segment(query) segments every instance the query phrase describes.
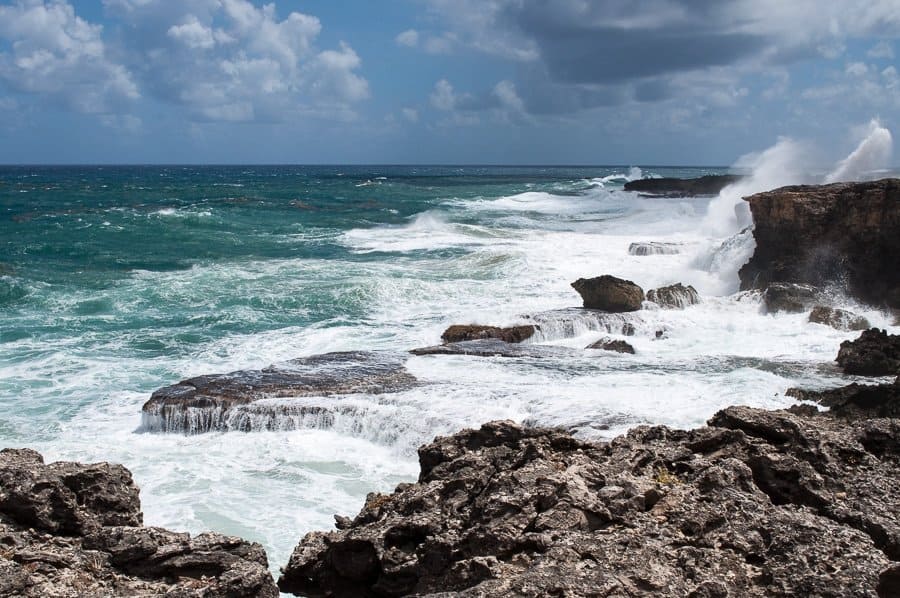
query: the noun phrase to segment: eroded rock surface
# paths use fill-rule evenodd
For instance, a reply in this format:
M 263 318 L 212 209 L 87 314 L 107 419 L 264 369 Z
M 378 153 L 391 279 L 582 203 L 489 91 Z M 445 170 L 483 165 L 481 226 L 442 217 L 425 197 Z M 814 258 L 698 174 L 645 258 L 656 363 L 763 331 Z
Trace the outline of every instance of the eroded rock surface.
M 814 307 L 809 316 L 809 322 L 827 325 L 839 330 L 856 331 L 864 330 L 869 328 L 870 324 L 867 319 L 863 317 L 846 310 L 825 306 L 819 305 Z
M 699 177 L 684 179 L 670 177 L 650 178 L 626 182 L 623 190 L 638 192 L 645 195 L 661 197 L 684 197 L 716 195 L 725 187 L 738 181 L 743 177 L 739 175 L 707 175 Z
M 634 242 L 629 245 L 628 252 L 630 255 L 639 256 L 662 255 L 672 255 L 681 253 L 681 245 L 677 243 L 665 242 Z
M 437 440 L 419 449 L 421 472 L 417 484 L 402 484 L 392 495 L 371 494 L 356 519 L 337 517 L 339 531 L 310 533 L 301 540 L 278 582 L 281 590 L 307 596 L 670 596 L 890 596 L 898 581 L 896 560 L 900 559 L 900 458 L 897 419 L 838 419 L 805 405 L 792 410 L 774 412 L 735 406 L 717 413 L 705 428 L 687 432 L 663 427 L 639 427 L 608 444 L 587 443 L 555 430 L 523 428 L 510 422 L 495 422 Z
M 532 325 L 522 325 L 503 328 L 494 326 L 474 325 L 452 325 L 442 334 L 441 339 L 445 342 L 449 343 L 494 338 L 509 343 L 519 343 L 532 337 L 537 329 Z
M 631 281 L 607 275 L 587 279 L 581 278 L 570 284 L 581 296 L 583 300 L 583 308 L 594 309 L 610 312 L 630 312 L 640 310 L 644 299 L 644 293 L 640 286 Z
M 651 301 L 664 308 L 680 309 L 701 303 L 699 294 L 693 286 L 677 283 L 675 284 L 651 290 L 647 292 L 647 300 Z
M 789 186 L 747 197 L 753 218 L 756 249 L 751 259 L 740 271 L 741 289 L 763 289 L 775 281 L 804 283 L 820 286 L 846 283 L 851 294 L 867 303 L 900 307 L 900 270 L 897 266 L 897 257 L 900 253 L 900 179 L 885 179 L 877 181 L 811 186 Z
M 562 347 L 535 345 L 530 344 L 524 345 L 516 343 L 509 343 L 495 339 L 478 340 L 457 342 L 413 349 L 410 353 L 417 356 L 438 355 L 462 355 L 484 357 L 540 358 L 572 354 L 571 350 Z
M 44 463 L 40 453 L 26 449 L 0 450 L 0 595 L 31 598 L 105 596 L 175 596 L 187 598 L 274 598 L 278 596 L 262 546 L 237 538 L 209 533 L 196 536 L 143 526 L 138 489 L 127 469 L 113 464 Z
M 817 287 L 805 284 L 777 282 L 769 284 L 764 293 L 763 298 L 767 312 L 772 313 L 780 312 L 797 313 L 809 310 L 820 300 L 822 293 Z
M 622 340 L 616 340 L 608 338 L 603 338 L 586 347 L 588 349 L 596 349 L 615 352 L 624 353 L 635 354 L 635 348 L 627 342 Z
M 242 429 L 229 423 L 230 411 L 263 399 L 337 395 L 357 393 L 388 393 L 407 389 L 415 384 L 415 378 L 405 370 L 405 356 L 389 353 L 356 351 L 330 353 L 292 360 L 263 369 L 195 377 L 155 391 L 143 406 L 143 426 L 145 430 L 196 433 L 214 430 Z M 271 406 L 276 415 L 287 408 L 280 405 Z
M 900 374 L 900 335 L 888 335 L 886 331 L 873 328 L 862 332 L 859 338 L 842 342 L 836 360 L 845 373 L 854 375 L 873 376 L 886 376 Z

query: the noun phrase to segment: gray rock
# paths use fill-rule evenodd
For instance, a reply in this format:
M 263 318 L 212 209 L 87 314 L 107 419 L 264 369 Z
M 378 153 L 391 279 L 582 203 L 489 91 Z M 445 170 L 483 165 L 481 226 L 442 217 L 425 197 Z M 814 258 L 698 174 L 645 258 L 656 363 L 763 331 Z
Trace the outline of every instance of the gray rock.
M 583 298 L 583 308 L 594 309 L 610 312 L 628 312 L 640 310 L 644 299 L 644 293 L 641 287 L 630 281 L 607 275 L 587 279 L 581 278 L 570 284 Z
M 896 561 L 900 555 L 900 455 L 896 419 L 840 420 L 806 406 L 794 412 L 732 407 L 715 414 L 708 427 L 686 432 L 662 427 L 639 427 L 606 445 L 584 442 L 556 430 L 524 428 L 510 422 L 496 422 L 436 440 L 418 450 L 421 470 L 417 484 L 402 484 L 390 495 L 371 494 L 356 519 L 343 521 L 340 531 L 310 533 L 302 539 L 278 581 L 282 591 L 308 596 L 683 596 L 885 596 L 898 582 Z
M 680 253 L 680 244 L 676 243 L 658 242 L 634 242 L 629 245 L 628 251 L 629 255 L 639 256 L 662 255 L 672 255 Z
M 680 283 L 675 284 L 648 291 L 647 296 L 647 300 L 655 303 L 664 308 L 682 309 L 686 307 L 700 303 L 700 297 L 698 292 L 690 285 L 686 286 Z
M 175 596 L 187 598 L 276 598 L 278 594 L 261 545 L 217 534 L 201 534 L 195 537 L 158 528 L 141 527 L 142 516 L 138 491 L 129 471 L 120 465 L 102 463 L 85 465 L 65 462 L 46 464 L 37 452 L 26 449 L 0 450 L 0 595 L 32 598 L 98 596 Z
M 887 376 L 900 374 L 900 335 L 888 335 L 886 331 L 873 328 L 862 332 L 859 338 L 853 341 L 845 341 L 841 343 L 839 352 L 836 360 L 839 366 L 846 374 L 869 376 Z
M 871 326 L 867 319 L 846 310 L 819 305 L 814 307 L 809 317 L 809 322 L 827 325 L 839 330 L 854 331 L 858 331 L 867 329 Z
M 819 288 L 806 284 L 776 282 L 770 284 L 765 291 L 763 297 L 767 311 L 771 313 L 780 312 L 798 313 L 811 309 L 819 300 L 821 294 Z

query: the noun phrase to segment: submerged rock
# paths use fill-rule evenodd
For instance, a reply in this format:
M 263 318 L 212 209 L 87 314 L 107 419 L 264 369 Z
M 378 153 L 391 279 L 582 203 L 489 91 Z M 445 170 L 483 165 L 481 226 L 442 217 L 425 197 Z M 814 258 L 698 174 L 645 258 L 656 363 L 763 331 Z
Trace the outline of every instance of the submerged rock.
M 405 390 L 415 384 L 416 380 L 404 367 L 405 358 L 397 354 L 358 351 L 331 353 L 297 359 L 263 369 L 195 377 L 155 391 L 142 408 L 144 429 L 150 431 L 171 431 L 197 433 L 213 430 L 240 429 L 228 424 L 230 411 L 264 399 L 336 395 L 359 393 L 384 393 Z M 275 410 L 283 409 L 283 405 L 277 405 Z
M 40 453 L 27 449 L 0 450 L 0 595 L 42 598 L 49 596 L 176 596 L 188 598 L 274 598 L 278 596 L 262 546 L 236 538 L 210 533 L 192 536 L 159 528 L 143 527 L 138 492 L 129 471 L 119 464 L 44 463 Z
M 805 283 L 820 286 L 846 283 L 851 294 L 867 303 L 900 307 L 900 270 L 897 266 L 897 257 L 900 253 L 900 179 L 885 179 L 877 181 L 811 186 L 790 186 L 747 197 L 753 218 L 756 248 L 751 260 L 740 269 L 741 290 L 766 288 L 773 281 Z
M 587 279 L 581 278 L 570 284 L 581 296 L 583 300 L 583 307 L 591 309 L 596 309 L 609 312 L 630 312 L 640 310 L 644 299 L 644 293 L 641 287 L 631 281 L 608 275 Z
M 648 291 L 647 296 L 647 300 L 655 303 L 661 307 L 667 308 L 682 309 L 686 307 L 700 303 L 700 297 L 698 292 L 690 285 L 686 286 L 679 283 Z
M 480 340 L 466 341 L 412 349 L 410 353 L 417 356 L 440 355 L 462 355 L 484 357 L 510 357 L 541 358 L 571 354 L 572 351 L 561 347 L 532 345 L 523 345 L 515 343 L 509 343 L 496 339 L 484 339 Z
M 809 317 L 809 322 L 827 325 L 839 330 L 856 331 L 864 330 L 869 328 L 870 324 L 867 319 L 846 310 L 819 305 L 814 307 Z
M 609 334 L 619 334 L 627 336 L 634 336 L 637 332 L 637 326 L 642 326 L 646 323 L 639 312 L 611 313 L 605 311 L 579 308 L 564 308 L 520 316 L 526 320 L 533 321 L 538 330 L 536 334 L 544 341 L 576 337 L 588 332 L 603 332 Z
M 624 353 L 635 354 L 635 348 L 627 342 L 622 340 L 615 340 L 608 338 L 603 338 L 586 347 L 586 349 L 596 349 L 615 352 Z
M 441 339 L 448 343 L 493 338 L 509 343 L 519 343 L 533 336 L 536 330 L 534 325 L 523 325 L 503 328 L 491 326 L 475 325 L 452 325 L 442 334 Z
M 628 252 L 631 255 L 638 256 L 661 255 L 672 255 L 680 253 L 680 244 L 676 243 L 658 242 L 634 242 L 629 245 Z
M 624 190 L 638 192 L 645 195 L 664 197 L 686 197 L 716 195 L 725 187 L 739 181 L 743 177 L 739 175 L 705 175 L 700 177 L 685 179 L 669 177 L 641 179 L 625 183 Z
M 839 352 L 836 360 L 839 366 L 846 374 L 869 376 L 886 376 L 900 374 L 900 335 L 888 335 L 886 331 L 874 328 L 863 331 L 859 338 L 853 341 L 845 341 L 841 343 Z
M 357 518 L 339 518 L 339 531 L 308 533 L 297 546 L 279 580 L 280 590 L 306 596 L 614 596 L 658 595 L 681 596 L 874 596 L 897 583 L 896 559 L 900 558 L 900 454 L 896 419 L 839 420 L 808 407 L 793 414 L 733 406 L 713 416 L 708 427 L 687 431 L 643 426 L 607 444 L 587 443 L 555 430 L 524 428 L 510 422 L 495 422 L 434 441 L 419 449 L 420 475 L 417 484 L 401 484 L 392 494 L 371 494 Z
M 799 313 L 807 310 L 820 300 L 821 293 L 819 289 L 811 285 L 792 283 L 776 282 L 770 284 L 766 289 L 763 296 L 764 303 L 767 311 L 771 313 L 780 312 Z

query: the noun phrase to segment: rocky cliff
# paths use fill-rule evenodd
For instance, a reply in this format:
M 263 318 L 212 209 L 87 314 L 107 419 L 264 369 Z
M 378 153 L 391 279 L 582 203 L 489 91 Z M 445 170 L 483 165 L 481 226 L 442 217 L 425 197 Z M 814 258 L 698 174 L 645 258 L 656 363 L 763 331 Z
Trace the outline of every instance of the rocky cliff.
M 878 181 L 811 186 L 790 186 L 747 197 L 754 222 L 754 235 L 757 246 L 752 258 L 740 271 L 741 289 L 766 288 L 770 282 L 792 282 L 826 286 L 834 284 L 845 286 L 852 295 L 868 303 L 900 308 L 900 196 L 900 179 L 886 179 Z
M 336 517 L 338 532 L 314 532 L 301 539 L 279 581 L 281 590 L 305 596 L 679 596 L 899 596 L 900 590 L 900 421 L 877 416 L 896 412 L 897 389 L 887 384 L 867 394 L 850 391 L 828 401 L 840 407 L 825 415 L 808 405 L 775 412 L 734 406 L 715 414 L 707 427 L 688 432 L 659 427 L 639 427 L 608 444 L 587 443 L 555 430 L 524 428 L 509 422 L 495 422 L 436 441 L 419 449 L 421 472 L 417 483 L 400 485 L 391 495 L 371 494 L 356 519 Z

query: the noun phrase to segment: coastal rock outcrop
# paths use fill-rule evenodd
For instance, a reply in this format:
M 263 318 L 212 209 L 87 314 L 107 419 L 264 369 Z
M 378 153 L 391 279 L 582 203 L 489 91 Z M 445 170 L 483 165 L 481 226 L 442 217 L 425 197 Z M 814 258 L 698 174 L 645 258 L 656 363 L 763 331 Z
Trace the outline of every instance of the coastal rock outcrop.
M 596 349 L 622 353 L 635 354 L 635 350 L 633 346 L 627 342 L 622 340 L 615 340 L 608 338 L 603 338 L 586 347 L 586 349 Z
M 772 282 L 796 282 L 820 286 L 845 285 L 852 296 L 870 304 L 900 307 L 900 270 L 897 266 L 897 257 L 900 253 L 900 179 L 885 179 L 877 181 L 810 186 L 789 186 L 747 197 L 753 218 L 756 248 L 751 260 L 740 269 L 741 290 L 764 289 Z
M 142 408 L 143 429 L 150 431 L 199 433 L 215 430 L 236 430 L 249 429 L 250 418 L 246 416 L 253 403 L 262 399 L 336 395 L 359 393 L 387 393 L 408 389 L 417 382 L 405 368 L 405 356 L 391 353 L 356 351 L 329 353 L 296 359 L 259 370 L 250 370 L 195 377 L 155 391 Z M 290 405 L 265 405 L 275 415 L 296 412 Z
M 716 195 L 725 187 L 739 181 L 742 177 L 738 175 L 706 175 L 699 177 L 686 179 L 667 177 L 642 179 L 626 182 L 623 190 L 638 192 L 644 195 L 659 197 L 686 197 Z
M 412 355 L 420 356 L 437 355 L 461 355 L 483 357 L 541 358 L 550 357 L 558 357 L 573 353 L 569 348 L 531 344 L 509 343 L 496 339 L 489 338 L 479 340 L 463 341 L 413 349 L 409 351 Z
M 640 310 L 644 299 L 644 293 L 640 286 L 631 281 L 607 275 L 586 279 L 581 277 L 570 285 L 582 296 L 584 308 L 601 310 L 608 312 L 630 312 Z
M 0 595 L 32 598 L 82 596 L 177 596 L 187 598 L 277 598 L 278 592 L 270 573 L 265 552 L 259 544 L 211 533 L 192 536 L 159 528 L 143 527 L 138 490 L 127 468 L 111 464 L 45 463 L 39 453 L 28 449 L 7 449 L 0 451 Z
M 652 290 L 647 292 L 647 300 L 651 301 L 664 308 L 682 309 L 689 306 L 699 304 L 700 300 L 699 294 L 693 286 L 678 283 Z
M 672 255 L 680 253 L 680 244 L 668 242 L 634 242 L 629 245 L 628 251 L 629 255 L 639 256 L 660 255 Z
M 763 299 L 767 312 L 772 313 L 780 312 L 797 313 L 809 310 L 820 300 L 821 290 L 811 285 L 794 283 L 775 282 L 768 285 L 763 295 Z
M 846 374 L 869 376 L 887 376 L 900 374 L 900 335 L 888 335 L 886 331 L 873 328 L 862 332 L 859 338 L 842 342 L 836 360 L 839 366 Z
M 871 385 L 854 383 L 843 387 L 821 391 L 812 391 L 793 388 L 788 390 L 786 394 L 799 400 L 812 401 L 829 408 L 829 415 L 854 419 L 877 418 L 900 418 L 900 377 L 891 384 Z M 900 421 L 894 421 L 888 426 L 896 430 L 889 442 L 900 443 Z M 900 453 L 900 446 L 895 446 L 894 451 Z
M 280 590 L 306 596 L 636 596 L 890 596 L 898 581 L 896 560 L 900 559 L 900 466 L 900 427 L 895 419 L 840 419 L 806 405 L 785 412 L 733 406 L 714 415 L 707 427 L 689 431 L 643 425 L 605 445 L 581 441 L 559 431 L 521 427 L 510 422 L 496 422 L 438 439 L 418 450 L 421 471 L 417 484 L 402 484 L 391 494 L 371 494 L 355 519 L 336 517 L 338 531 L 309 533 L 300 541 L 278 581 Z
M 809 316 L 809 322 L 827 325 L 839 330 L 854 331 L 861 331 L 869 328 L 870 324 L 867 319 L 863 317 L 846 310 L 825 306 L 818 305 L 814 307 Z
M 449 343 L 494 338 L 509 343 L 519 343 L 533 336 L 536 329 L 534 325 L 522 325 L 503 328 L 494 326 L 474 325 L 452 325 L 445 330 L 441 337 L 444 342 Z

